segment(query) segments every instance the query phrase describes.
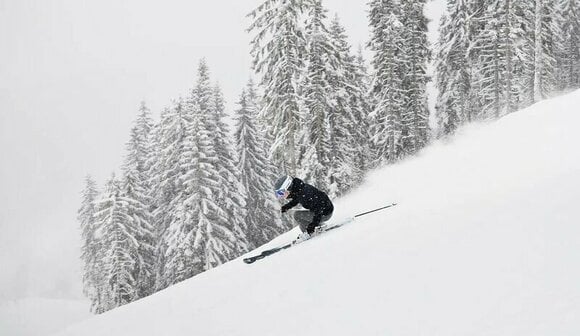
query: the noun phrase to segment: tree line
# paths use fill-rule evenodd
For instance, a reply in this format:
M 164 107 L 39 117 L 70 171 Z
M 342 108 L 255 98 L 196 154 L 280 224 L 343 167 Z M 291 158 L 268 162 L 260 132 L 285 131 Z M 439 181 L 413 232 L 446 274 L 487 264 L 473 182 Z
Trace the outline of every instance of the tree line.
M 494 119 L 523 108 L 561 92 L 577 89 L 580 85 L 580 0 L 495 0 L 491 1 L 471 0 L 447 0 L 447 13 L 441 21 L 437 58 L 436 85 L 439 91 L 436 109 L 440 135 L 453 133 L 460 125 L 473 121 Z

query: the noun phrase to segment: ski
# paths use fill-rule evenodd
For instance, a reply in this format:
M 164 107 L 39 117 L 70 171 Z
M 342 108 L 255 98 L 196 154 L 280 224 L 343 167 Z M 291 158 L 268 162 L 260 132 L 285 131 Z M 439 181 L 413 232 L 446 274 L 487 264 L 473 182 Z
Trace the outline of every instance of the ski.
M 336 224 L 323 224 L 317 229 L 317 233 L 311 236 L 308 240 L 317 237 L 322 234 L 328 231 L 336 229 L 355 220 L 357 218 L 377 211 L 392 207 L 396 205 L 396 203 L 391 203 L 389 205 L 372 210 L 362 213 L 356 215 Z M 260 254 L 253 256 L 242 259 L 246 264 L 250 264 L 256 261 L 291 247 L 302 242 L 293 241 L 293 242 L 274 248 L 262 251 Z
M 255 256 L 249 257 L 243 259 L 245 263 L 250 264 L 256 261 L 283 250 L 299 244 L 305 241 L 298 242 L 295 240 L 290 243 L 274 248 L 266 250 Z M 318 228 L 317 233 L 313 234 L 308 240 L 312 239 L 327 231 L 337 228 L 347 223 L 351 222 L 354 218 L 350 218 L 341 223 L 328 226 L 323 225 Z
M 250 264 L 258 260 L 265 258 L 265 257 L 290 247 L 293 245 L 293 242 L 282 246 L 264 251 L 257 255 L 245 258 L 243 260 L 246 264 Z

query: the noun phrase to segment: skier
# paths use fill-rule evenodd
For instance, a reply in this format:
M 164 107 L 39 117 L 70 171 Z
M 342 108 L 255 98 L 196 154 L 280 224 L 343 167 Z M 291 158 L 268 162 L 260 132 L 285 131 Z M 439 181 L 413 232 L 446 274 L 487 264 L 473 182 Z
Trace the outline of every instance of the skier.
M 297 241 L 302 241 L 310 238 L 318 226 L 331 218 L 334 208 L 333 204 L 327 195 L 323 192 L 311 185 L 305 183 L 300 179 L 287 175 L 278 179 L 275 184 L 276 197 L 281 201 L 290 197 L 291 201 L 281 207 L 281 212 L 284 213 L 300 203 L 306 210 L 298 210 L 294 212 L 294 218 L 299 224 L 302 233 L 297 239 Z

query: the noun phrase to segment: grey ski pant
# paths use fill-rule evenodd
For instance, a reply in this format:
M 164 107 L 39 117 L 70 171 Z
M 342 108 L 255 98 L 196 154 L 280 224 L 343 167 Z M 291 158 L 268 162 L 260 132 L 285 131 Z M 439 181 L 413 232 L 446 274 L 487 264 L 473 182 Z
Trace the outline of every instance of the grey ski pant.
M 306 232 L 309 225 L 310 224 L 311 224 L 314 217 L 314 213 L 308 210 L 296 210 L 294 213 L 294 218 L 298 223 L 302 232 Z M 332 216 L 332 214 L 324 216 L 323 216 L 319 225 L 320 225 L 326 221 L 328 221 Z

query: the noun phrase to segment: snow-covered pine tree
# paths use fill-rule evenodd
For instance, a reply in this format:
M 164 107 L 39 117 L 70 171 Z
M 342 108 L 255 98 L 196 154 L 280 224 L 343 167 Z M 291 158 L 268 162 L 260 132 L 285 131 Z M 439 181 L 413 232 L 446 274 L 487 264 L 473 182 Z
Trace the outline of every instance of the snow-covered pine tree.
M 225 114 L 223 110 L 223 99 L 215 96 L 211 86 L 209 69 L 204 59 L 199 62 L 197 83 L 192 93 L 193 103 L 193 119 L 191 135 L 197 135 L 197 142 L 198 166 L 193 166 L 197 170 L 203 170 L 202 177 L 199 181 L 199 188 L 208 188 L 208 193 L 201 199 L 200 206 L 206 212 L 198 224 L 205 235 L 203 239 L 205 258 L 204 271 L 217 266 L 238 256 L 247 251 L 247 241 L 244 235 L 238 218 L 230 218 L 229 215 L 243 216 L 243 212 L 238 208 L 243 204 L 243 200 L 232 195 L 220 196 L 226 193 L 236 193 L 234 184 L 230 189 L 222 184 L 227 180 L 237 184 L 236 168 L 232 156 L 231 143 L 228 139 L 230 135 L 223 121 Z M 225 138 L 221 139 L 215 138 L 218 133 Z M 224 207 L 220 206 L 220 200 L 225 200 Z M 229 159 L 225 157 L 219 155 L 229 155 Z M 215 144 L 222 144 L 219 149 Z M 216 107 L 222 111 L 215 111 Z M 205 191 L 200 194 L 204 195 Z M 237 205 L 238 209 L 234 209 Z
M 522 88 L 518 86 L 521 77 L 522 69 L 524 69 L 523 58 L 520 56 L 523 54 L 520 41 L 524 41 L 526 32 L 522 29 L 525 25 L 525 18 L 521 9 L 519 0 L 506 0 L 502 5 L 503 30 L 502 35 L 505 41 L 506 47 L 505 53 L 506 73 L 506 82 L 504 90 L 505 94 L 505 103 L 501 114 L 506 114 L 520 109 L 523 95 Z
M 533 72 L 534 76 L 533 81 L 533 103 L 549 97 L 556 91 L 557 87 L 556 79 L 557 75 L 557 65 L 556 54 L 559 49 L 558 41 L 561 33 L 556 22 L 561 21 L 556 1 L 550 0 L 535 0 L 534 19 L 534 55 Z
M 85 187 L 82 193 L 82 203 L 78 213 L 78 220 L 80 224 L 81 232 L 81 259 L 83 263 L 83 275 L 82 279 L 83 285 L 83 293 L 91 301 L 91 312 L 98 312 L 100 293 L 99 279 L 100 273 L 98 259 L 101 248 L 100 242 L 96 237 L 95 208 L 95 204 L 98 194 L 96 184 L 90 175 L 85 178 Z
M 512 4 L 515 15 L 516 22 L 512 24 L 515 36 L 512 40 L 514 43 L 515 58 L 513 64 L 513 83 L 514 87 L 513 94 L 517 97 L 512 101 L 517 102 L 515 109 L 521 109 L 533 104 L 535 100 L 534 93 L 535 67 L 535 1 L 519 1 L 509 0 Z
M 129 152 L 128 156 L 131 156 L 131 160 L 137 171 L 139 172 L 140 178 L 144 183 L 145 188 L 148 189 L 148 181 L 147 177 L 150 169 L 153 146 L 152 136 L 154 127 L 154 123 L 151 117 L 151 113 L 145 102 L 143 101 L 140 106 L 138 115 L 130 134 L 130 142 L 127 146 Z
M 163 237 L 166 248 L 162 279 L 162 285 L 167 286 L 189 278 L 195 275 L 232 259 L 240 254 L 240 237 L 237 237 L 230 225 L 226 211 L 218 204 L 222 180 L 219 174 L 218 157 L 215 146 L 215 133 L 217 128 L 213 114 L 212 100 L 213 94 L 210 84 L 209 71 L 204 60 L 199 63 L 197 82 L 187 101 L 183 121 L 185 129 L 179 150 L 176 195 L 169 205 L 170 213 L 169 225 Z
M 163 288 L 190 278 L 204 270 L 205 260 L 203 251 L 196 250 L 196 245 L 201 245 L 203 237 L 197 234 L 200 218 L 204 216 L 203 211 L 198 204 L 209 192 L 207 185 L 201 186 L 200 177 L 204 175 L 204 171 L 195 171 L 199 166 L 199 151 L 203 150 L 197 144 L 198 136 L 194 133 L 199 126 L 192 123 L 199 122 L 199 117 L 194 120 L 194 108 L 199 109 L 199 105 L 192 95 L 187 100 L 177 105 L 179 127 L 175 130 L 179 132 L 174 135 L 177 141 L 172 143 L 170 149 L 175 152 L 173 156 L 175 168 L 173 175 L 174 181 L 174 196 L 167 205 L 167 227 L 162 234 L 160 247 L 163 251 L 163 264 L 160 270 L 161 274 L 158 280 L 158 288 Z M 202 135 L 206 147 L 214 148 L 206 134 Z M 206 191 L 206 195 L 200 195 L 200 190 Z
M 511 0 L 506 1 L 500 0 L 493 0 L 484 7 L 477 19 L 481 22 L 485 23 L 484 29 L 480 30 L 478 34 L 474 36 L 473 47 L 475 56 L 476 77 L 471 80 L 477 83 L 478 97 L 483 104 L 479 117 L 485 119 L 498 118 L 506 105 L 506 89 L 508 74 L 508 54 L 512 47 L 506 38 L 505 31 L 510 27 L 505 25 L 509 20 L 503 19 L 507 14 L 502 6 L 504 3 L 509 4 Z
M 561 90 L 570 90 L 580 88 L 580 0 L 563 0 L 561 11 L 561 20 L 559 24 L 562 32 L 561 43 L 562 47 L 559 59 L 559 81 Z
M 248 251 L 248 241 L 245 233 L 248 231 L 247 223 L 243 220 L 246 216 L 245 213 L 246 209 L 245 204 L 246 195 L 240 183 L 240 173 L 236 164 L 230 130 L 225 120 L 227 116 L 225 109 L 225 101 L 220 87 L 216 84 L 213 90 L 212 104 L 209 111 L 213 117 L 212 126 L 215 126 L 215 130 L 209 134 L 214 136 L 215 149 L 218 159 L 216 163 L 216 168 L 221 179 L 217 203 L 226 213 L 226 220 L 222 225 L 228 228 L 233 232 L 237 238 L 238 243 L 236 255 L 242 254 Z
M 329 94 L 330 109 L 329 120 L 331 133 L 330 142 L 331 151 L 329 155 L 330 159 L 329 168 L 330 179 L 329 196 L 336 197 L 342 195 L 362 181 L 366 166 L 368 166 L 369 141 L 367 116 L 369 112 L 366 96 L 367 88 L 364 60 L 360 59 L 362 63 L 358 63 L 356 57 L 352 55 L 345 30 L 336 14 L 330 24 L 330 39 L 334 50 L 335 66 L 328 74 L 328 80 L 331 90 Z
M 137 293 L 138 299 L 152 294 L 155 290 L 155 270 L 156 254 L 155 256 L 156 243 L 153 226 L 151 224 L 152 218 L 149 207 L 145 189 L 142 185 L 143 181 L 138 179 L 136 170 L 131 168 L 131 163 L 127 159 L 122 185 L 122 195 L 125 199 L 127 208 L 127 214 L 131 219 L 134 232 L 134 238 L 138 245 L 135 257 L 135 269 L 133 275 L 134 280 L 136 281 Z
M 188 123 L 184 109 L 184 102 L 180 98 L 171 109 L 166 109 L 162 112 L 160 122 L 154 127 L 154 153 L 149 176 L 151 183 L 151 198 L 153 202 L 153 222 L 157 242 L 156 251 L 156 290 L 162 289 L 173 283 L 170 279 L 165 276 L 166 253 L 168 248 L 167 231 L 171 221 L 171 203 L 176 197 L 181 187 L 179 177 L 181 172 L 179 162 Z
M 356 69 L 353 73 L 353 86 L 357 88 L 358 92 L 352 92 L 351 97 L 351 103 L 353 107 L 353 113 L 355 118 L 361 126 L 353 125 L 355 132 L 353 132 L 357 138 L 358 148 L 356 152 L 355 165 L 360 169 L 362 174 L 373 168 L 372 162 L 373 154 L 373 148 L 371 140 L 370 123 L 370 119 L 369 115 L 372 110 L 373 102 L 370 94 L 371 82 L 366 61 L 363 55 L 363 47 L 359 44 L 355 61 Z
M 139 244 L 135 238 L 137 234 L 133 219 L 128 212 L 130 200 L 122 196 L 119 182 L 113 174 L 106 187 L 102 197 L 95 204 L 95 219 L 100 232 L 95 236 L 102 241 L 103 251 L 99 254 L 102 264 L 103 277 L 100 285 L 104 293 L 99 305 L 99 312 L 109 310 L 131 302 L 139 298 L 138 285 L 134 276 L 136 269 Z
M 563 49 L 560 43 L 562 34 L 560 22 L 562 11 L 557 1 L 547 0 L 521 1 L 510 0 L 516 22 L 511 25 L 515 32 L 513 40 L 515 56 L 514 65 L 514 83 L 517 96 L 517 108 L 522 108 L 552 95 L 557 88 L 558 64 L 558 51 Z
M 132 238 L 137 244 L 136 254 L 131 255 L 134 259 L 134 270 L 132 275 L 135 283 L 137 294 L 136 299 L 147 296 L 155 292 L 155 264 L 156 260 L 155 251 L 156 244 L 153 226 L 151 224 L 151 213 L 149 209 L 147 194 L 142 181 L 138 179 L 136 170 L 131 169 L 131 164 L 128 159 L 123 170 L 125 170 L 122 182 L 121 191 L 121 195 L 126 204 L 126 214 L 128 215 L 132 231 Z
M 426 0 L 407 0 L 402 3 L 403 15 L 403 23 L 405 30 L 406 49 L 403 53 L 405 57 L 404 68 L 403 89 L 406 93 L 406 102 L 401 116 L 402 136 L 402 143 L 405 154 L 410 155 L 427 145 L 430 136 L 429 117 L 429 112 L 427 98 L 426 86 L 429 80 L 427 73 L 427 65 L 430 59 L 431 53 L 428 43 L 427 36 L 427 19 L 424 14 L 424 9 Z
M 282 221 L 278 210 L 279 206 L 272 191 L 272 183 L 276 178 L 273 173 L 272 167 L 269 161 L 264 139 L 257 120 L 256 98 L 255 93 L 248 94 L 244 89 L 238 103 L 239 107 L 235 112 L 236 125 L 234 134 L 238 160 L 237 166 L 240 172 L 241 191 L 247 196 L 245 206 L 246 211 L 243 220 L 247 224 L 246 233 L 251 249 L 258 247 L 284 232 L 286 228 Z M 249 82 L 248 91 L 253 91 L 253 83 Z
M 471 24 L 468 0 L 448 0 L 447 5 L 447 12 L 441 19 L 439 30 L 440 31 L 437 49 L 436 76 L 438 91 L 436 106 L 436 114 L 438 125 L 438 136 L 453 134 L 462 123 L 472 119 L 469 96 L 471 88 L 471 73 L 468 52 L 472 39 L 469 25 Z
M 533 86 L 534 40 L 534 5 L 530 2 L 510 0 L 502 1 L 496 1 L 491 3 L 471 0 L 472 24 L 472 35 L 475 44 L 469 55 L 474 72 L 472 76 L 472 92 L 470 96 L 470 102 L 474 109 L 481 112 L 473 113 L 474 118 L 494 118 L 525 107 L 533 102 Z M 482 72 L 488 75 L 487 79 L 480 76 Z M 494 74 L 493 70 L 497 68 L 498 72 Z M 483 90 L 489 94 L 480 94 Z M 494 53 L 493 48 L 498 48 Z
M 297 91 L 298 83 L 304 64 L 304 57 L 306 46 L 306 41 L 303 30 L 302 13 L 311 0 L 266 0 L 248 15 L 254 20 L 247 30 L 256 34 L 251 42 L 252 48 L 253 66 L 257 74 L 262 74 L 262 79 L 264 107 L 260 116 L 267 121 L 268 130 L 273 140 L 271 151 L 271 156 L 278 167 L 292 174 L 296 173 L 299 147 L 296 138 L 301 127 L 299 113 L 299 96 Z
M 403 153 L 402 144 L 402 135 L 401 114 L 406 101 L 402 78 L 404 69 L 402 65 L 404 47 L 407 42 L 404 38 L 404 27 L 401 21 L 401 2 L 397 0 L 373 0 L 369 2 L 370 8 L 369 15 L 371 34 L 370 48 L 374 53 L 372 63 L 374 70 L 374 77 L 372 85 L 372 92 L 376 97 L 376 105 L 370 115 L 373 119 L 372 132 L 372 140 L 377 155 L 375 159 L 378 164 L 397 161 Z
M 264 162 L 267 166 L 265 172 L 269 171 L 272 177 L 270 177 L 272 189 L 275 182 L 279 177 L 281 173 L 274 163 L 270 156 L 268 155 L 269 151 L 272 146 L 274 139 L 268 131 L 267 122 L 262 116 L 263 115 L 259 112 L 263 110 L 263 101 L 258 93 L 258 89 L 253 79 L 251 77 L 246 87 L 247 92 L 247 107 L 251 114 L 255 116 L 257 125 L 258 125 L 257 129 L 262 140 L 262 147 L 264 150 L 268 160 Z M 287 230 L 293 228 L 296 224 L 291 216 L 283 216 L 281 218 L 283 227 Z
M 206 162 L 200 162 L 200 157 L 206 154 L 206 149 L 213 149 L 213 144 L 207 133 L 199 134 L 194 133 L 200 128 L 200 115 L 198 102 L 190 97 L 184 110 L 184 132 L 177 162 L 179 170 L 176 176 L 176 195 L 169 205 L 169 225 L 163 236 L 164 248 L 166 246 L 161 285 L 165 287 L 190 278 L 195 275 L 204 271 L 206 258 L 205 251 L 205 235 L 201 230 L 210 220 L 206 217 L 218 207 L 212 200 L 212 191 L 211 184 L 218 184 L 217 172 L 213 171 L 213 165 Z M 207 153 L 215 161 L 215 153 Z
M 531 23 L 530 19 L 526 16 L 530 11 L 526 9 L 529 5 L 521 1 L 509 0 L 502 4 L 503 7 L 504 31 L 503 35 L 509 48 L 506 53 L 506 86 L 505 90 L 506 96 L 506 102 L 502 114 L 506 114 L 523 108 L 529 105 L 527 97 L 531 96 L 526 91 L 530 90 L 526 86 L 526 70 L 530 68 L 526 64 L 531 60 L 530 51 L 534 49 L 529 47 L 531 39 L 530 34 L 527 30 Z
M 127 153 L 123 169 L 122 194 L 127 200 L 128 214 L 132 219 L 136 234 L 135 238 L 139 244 L 135 274 L 132 275 L 137 282 L 139 298 L 152 294 L 155 289 L 155 266 L 156 258 L 155 253 L 156 239 L 154 229 L 152 225 L 151 204 L 148 175 L 148 165 L 151 154 L 150 150 L 151 146 L 150 137 L 153 123 L 150 117 L 149 109 L 142 103 L 139 115 L 131 131 L 131 136 L 127 146 Z
M 301 87 L 301 94 L 303 98 L 303 125 L 299 136 L 303 147 L 300 151 L 298 176 L 302 176 L 305 180 L 323 190 L 329 190 L 331 176 L 333 172 L 330 168 L 332 151 L 331 144 L 332 129 L 330 123 L 331 113 L 338 113 L 332 110 L 331 94 L 333 89 L 328 82 L 333 72 L 339 67 L 336 52 L 327 28 L 324 23 L 327 11 L 323 8 L 320 0 L 312 0 L 312 5 L 308 7 L 308 17 L 305 31 L 307 42 L 307 66 Z

